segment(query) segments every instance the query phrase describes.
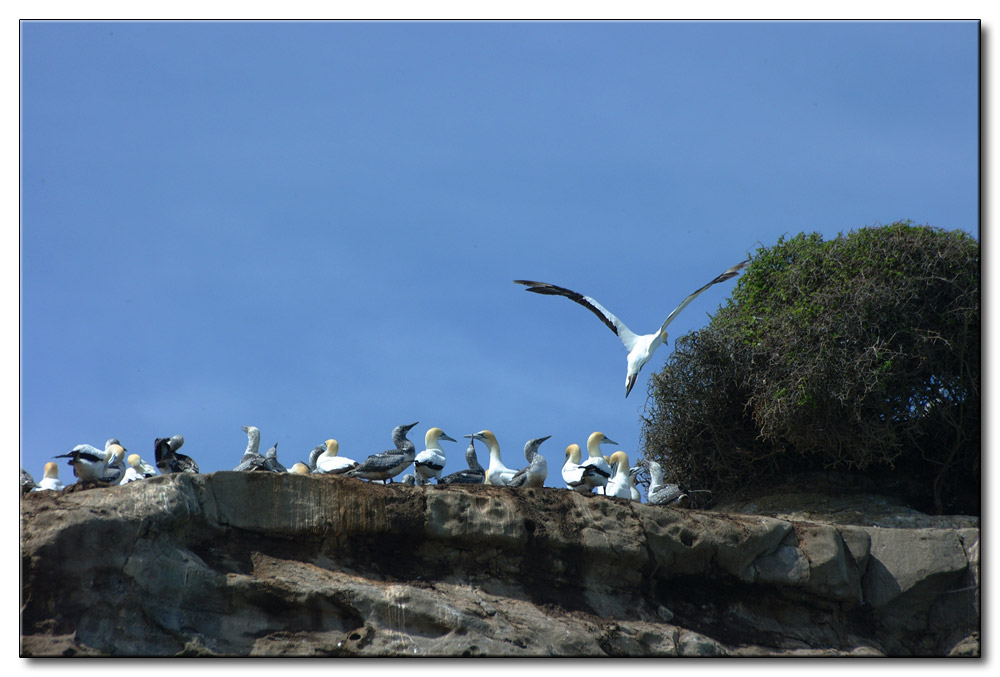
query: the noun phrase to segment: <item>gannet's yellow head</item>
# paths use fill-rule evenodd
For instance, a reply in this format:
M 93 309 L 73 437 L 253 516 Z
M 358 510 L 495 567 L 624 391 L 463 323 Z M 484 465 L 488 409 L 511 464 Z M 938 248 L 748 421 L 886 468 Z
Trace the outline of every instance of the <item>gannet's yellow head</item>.
M 620 450 L 613 453 L 608 460 L 610 465 L 618 464 L 620 471 L 627 471 L 629 461 L 626 452 Z
M 483 430 L 479 432 L 474 434 L 473 437 L 480 440 L 489 445 L 497 445 L 497 439 L 494 434 L 489 430 Z
M 588 437 L 587 448 L 589 456 L 594 457 L 601 457 L 600 446 L 602 444 L 618 444 L 608 438 L 601 432 L 595 431 Z
M 43 473 L 45 478 L 49 478 L 53 479 L 58 478 L 58 465 L 54 462 L 47 462 L 44 467 Z
M 441 428 L 435 427 L 431 427 L 425 434 L 425 445 L 430 446 L 437 442 L 441 436 L 444 432 Z
M 119 444 L 110 444 L 107 450 L 112 452 L 112 457 L 108 459 L 110 463 L 112 461 L 120 461 L 124 459 L 124 455 L 126 450 Z
M 335 456 L 339 453 L 339 442 L 335 439 L 329 439 L 325 441 L 326 452 L 330 455 Z
M 297 462 L 287 471 L 291 474 L 309 474 L 309 467 L 305 464 L 301 462 Z
M 141 462 L 141 458 L 139 454 L 132 454 L 128 456 L 127 462 L 129 466 L 133 468 L 138 469 Z
M 574 443 L 567 446 L 565 452 L 566 458 L 572 463 L 579 464 L 581 459 L 581 447 L 577 444 Z

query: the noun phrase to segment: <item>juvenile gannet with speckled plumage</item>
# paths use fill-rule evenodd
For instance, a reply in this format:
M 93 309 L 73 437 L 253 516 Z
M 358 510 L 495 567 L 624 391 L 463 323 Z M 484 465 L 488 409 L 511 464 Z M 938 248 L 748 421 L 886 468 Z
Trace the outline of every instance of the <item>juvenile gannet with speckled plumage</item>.
M 154 445 L 154 453 L 155 463 L 160 472 L 166 474 L 177 472 L 183 472 L 197 474 L 199 470 L 197 463 L 189 456 L 176 452 L 184 443 L 184 437 L 178 434 L 168 438 L 156 438 Z
M 468 468 L 451 474 L 444 477 L 439 480 L 439 484 L 483 484 L 485 480 L 485 470 L 478 461 L 474 445 L 474 439 L 471 439 L 466 451 L 466 459 Z M 468 434 L 466 437 L 472 438 Z
M 34 490 L 36 484 L 30 473 L 20 467 L 20 479 L 19 481 L 21 494 Z
M 265 452 L 263 469 L 271 472 L 282 473 L 287 473 L 287 469 L 278 461 L 277 454 L 277 447 L 278 443 L 277 442 Z
M 241 426 L 242 430 L 247 434 L 248 439 L 247 446 L 238 464 L 233 470 L 236 471 L 251 471 L 259 468 L 263 468 L 265 459 L 259 452 L 260 436 L 260 432 L 258 428 L 254 426 Z
M 662 467 L 656 461 L 650 460 L 646 460 L 650 473 L 650 484 L 648 490 L 648 494 L 647 503 L 654 505 L 666 505 L 683 502 L 687 498 L 687 493 L 677 484 L 665 484 Z
M 339 456 L 339 444 L 337 440 L 333 439 L 327 439 L 324 444 L 324 451 L 317 456 L 315 464 L 316 466 L 315 472 L 325 474 L 342 474 L 354 469 L 359 465 L 357 461 L 346 457 Z
M 45 465 L 43 478 L 31 491 L 53 490 L 58 491 L 64 488 L 63 482 L 58 478 L 58 465 L 54 462 L 49 461 Z
M 503 486 L 508 484 L 512 476 L 516 473 L 516 469 L 512 469 L 505 466 L 501 460 L 499 444 L 494 434 L 488 430 L 483 430 L 474 434 L 464 436 L 480 440 L 486 444 L 490 453 L 490 462 L 486 471 L 485 484 Z
M 441 428 L 431 427 L 425 435 L 425 449 L 416 455 L 414 461 L 415 473 L 419 484 L 427 484 L 432 477 L 440 482 L 441 472 L 446 463 L 445 451 L 440 447 L 440 440 L 444 440 L 456 442 L 456 440 L 447 435 Z
M 509 481 L 508 486 L 521 487 L 543 487 L 547 474 L 547 461 L 538 451 L 541 444 L 552 436 L 532 439 L 527 442 L 524 449 L 525 458 L 529 462 L 528 466 L 517 471 Z
M 631 331 L 623 322 L 594 299 L 565 288 L 542 282 L 523 280 L 514 280 L 515 283 L 525 285 L 527 291 L 547 295 L 558 295 L 563 296 L 589 309 L 620 338 L 627 351 L 626 398 L 634 385 L 639 372 L 652 356 L 656 349 L 666 341 L 667 337 L 666 329 L 676 316 L 683 309 L 700 294 L 713 285 L 734 277 L 750 261 L 747 260 L 730 268 L 702 287 L 686 297 L 668 316 L 656 332 L 644 335 L 638 335 Z
M 626 452 L 620 450 L 613 453 L 610 458 L 612 469 L 612 473 L 607 483 L 605 490 L 605 495 L 627 499 L 631 499 L 631 493 L 629 483 L 629 464 Z
M 357 477 L 370 480 L 387 480 L 390 484 L 393 478 L 407 468 L 414 460 L 416 453 L 414 444 L 406 438 L 407 433 L 419 422 L 411 424 L 398 426 L 393 429 L 392 436 L 396 449 L 384 451 L 369 456 L 354 469 L 345 474 L 350 477 Z
M 587 446 L 589 457 L 583 461 L 580 465 L 583 470 L 582 475 L 583 484 L 587 486 L 588 493 L 598 486 L 602 488 L 602 493 L 611 474 L 611 466 L 601 453 L 600 444 L 618 444 L 599 431 L 591 434 L 588 439 Z

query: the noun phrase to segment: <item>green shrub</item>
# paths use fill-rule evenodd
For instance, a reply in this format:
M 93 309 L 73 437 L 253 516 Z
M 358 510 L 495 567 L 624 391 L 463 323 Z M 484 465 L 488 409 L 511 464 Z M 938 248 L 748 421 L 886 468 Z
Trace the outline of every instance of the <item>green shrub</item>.
M 678 339 L 665 367 L 649 380 L 649 399 L 643 421 L 645 455 L 663 461 L 672 480 L 719 493 L 752 486 L 767 487 L 802 471 L 840 469 L 890 477 L 912 486 L 914 506 L 925 510 L 978 512 L 980 496 L 980 247 L 969 234 L 900 222 L 884 227 L 864 228 L 825 242 L 818 234 L 801 234 L 757 251 L 739 279 L 728 305 L 721 309 L 706 328 Z

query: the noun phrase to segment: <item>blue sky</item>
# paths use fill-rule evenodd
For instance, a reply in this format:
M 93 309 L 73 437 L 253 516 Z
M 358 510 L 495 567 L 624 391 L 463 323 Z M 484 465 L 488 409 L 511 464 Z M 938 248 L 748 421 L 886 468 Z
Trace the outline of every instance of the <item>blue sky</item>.
M 834 237 L 839 232 L 902 219 L 979 234 L 979 25 L 975 23 L 24 23 L 20 35 L 20 464 L 39 478 L 44 462 L 82 442 L 100 446 L 111 436 L 151 461 L 154 438 L 180 433 L 203 471 L 231 470 L 247 444 L 242 425 L 259 426 L 264 448 L 278 441 L 280 460 L 289 466 L 326 438 L 338 438 L 342 455 L 358 459 L 389 447 L 392 426 L 420 421 L 411 438 L 421 447 L 426 429 L 438 425 L 454 438 L 486 428 L 497 434 L 507 466 L 522 467 L 524 441 L 545 434 L 550 486 L 559 486 L 564 447 L 600 429 L 638 460 L 647 378 L 663 366 L 676 338 L 705 325 L 736 284 L 728 281 L 705 292 L 671 324 L 669 343 L 646 365 L 629 399 L 624 398 L 625 352 L 617 338 L 586 310 L 566 300 L 526 294 L 512 279 L 549 281 L 594 296 L 638 332 L 651 332 L 686 295 L 761 246 L 804 230 Z M 464 467 L 465 440 L 447 445 L 449 473 Z

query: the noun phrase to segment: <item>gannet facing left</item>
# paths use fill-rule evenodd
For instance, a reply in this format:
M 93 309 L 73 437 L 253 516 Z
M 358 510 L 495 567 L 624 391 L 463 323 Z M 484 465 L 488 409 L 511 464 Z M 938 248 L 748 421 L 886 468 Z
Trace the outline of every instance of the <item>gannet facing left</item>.
M 125 473 L 125 465 L 124 458 L 126 449 L 118 443 L 110 440 L 106 450 L 112 453 L 101 476 L 100 481 L 107 484 L 117 485 L 120 481 Z
M 345 474 L 349 477 L 357 477 L 370 480 L 387 480 L 390 484 L 393 478 L 407 468 L 414 460 L 416 453 L 414 444 L 406 438 L 407 433 L 419 423 L 415 421 L 413 424 L 396 426 L 391 433 L 396 449 L 384 451 L 369 456 L 354 469 Z
M 442 470 L 447 462 L 444 450 L 440 447 L 440 440 L 457 441 L 445 433 L 441 428 L 431 427 L 425 435 L 425 449 L 416 455 L 414 461 L 415 472 L 419 484 L 426 484 L 433 478 L 440 481 Z
M 655 350 L 667 340 L 666 328 L 671 323 L 678 313 L 699 295 L 711 286 L 733 277 L 750 262 L 747 260 L 728 269 L 708 283 L 685 298 L 667 317 L 656 332 L 644 335 L 638 335 L 631 331 L 623 322 L 594 299 L 565 288 L 542 282 L 523 280 L 514 280 L 515 283 L 525 285 L 527 291 L 545 295 L 558 295 L 563 296 L 587 308 L 592 312 L 619 337 L 627 351 L 626 398 L 635 384 L 639 372 L 652 356 Z
M 106 450 L 100 450 L 90 444 L 81 444 L 74 447 L 72 451 L 66 454 L 56 455 L 55 458 L 70 458 L 68 465 L 72 466 L 76 477 L 82 481 L 101 480 L 105 467 L 113 452 Z
M 242 430 L 247 434 L 248 439 L 247 446 L 237 466 L 234 467 L 233 471 L 251 471 L 263 468 L 265 459 L 259 452 L 260 432 L 256 426 L 242 426 Z
M 64 486 L 58 475 L 58 465 L 54 462 L 49 461 L 44 465 L 44 474 L 43 478 L 31 491 L 53 490 L 57 491 L 62 490 Z
M 508 484 L 511 478 L 517 470 L 506 467 L 501 460 L 499 444 L 494 434 L 487 429 L 464 437 L 480 440 L 486 444 L 490 453 L 490 462 L 486 471 L 485 484 L 503 486 Z
M 662 467 L 656 461 L 646 460 L 650 473 L 650 482 L 648 493 L 647 504 L 660 505 L 681 504 L 688 498 L 687 494 L 679 484 L 665 484 Z
M 527 442 L 524 449 L 525 458 L 530 462 L 528 466 L 517 471 L 509 481 L 508 486 L 521 487 L 543 487 L 547 474 L 547 463 L 545 458 L 537 451 L 541 444 L 552 436 L 532 439 Z
M 315 472 L 323 474 L 342 474 L 354 469 L 359 465 L 357 461 L 346 457 L 339 456 L 339 442 L 335 439 L 327 439 L 323 445 L 324 451 L 317 456 L 315 460 Z
M 603 433 L 598 431 L 593 433 L 588 437 L 587 448 L 589 457 L 581 463 L 583 484 L 587 486 L 586 493 L 590 492 L 596 487 L 600 486 L 603 491 L 611 474 L 611 466 L 601 453 L 600 444 L 617 444 Z

